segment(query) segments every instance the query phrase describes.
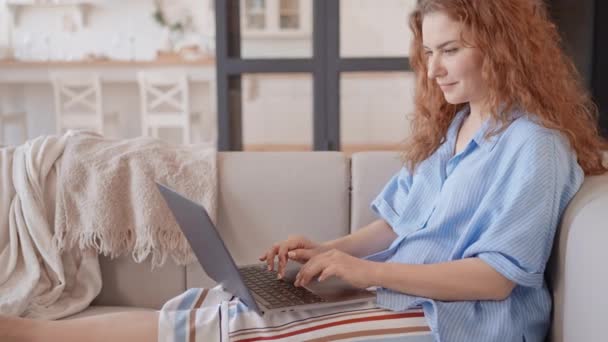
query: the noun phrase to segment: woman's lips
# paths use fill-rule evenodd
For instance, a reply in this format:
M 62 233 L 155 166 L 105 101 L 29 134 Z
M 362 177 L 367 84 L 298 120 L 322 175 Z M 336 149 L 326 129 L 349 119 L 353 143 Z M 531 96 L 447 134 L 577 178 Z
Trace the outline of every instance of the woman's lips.
M 444 91 L 445 91 L 449 90 L 455 86 L 458 82 L 452 82 L 454 83 L 440 84 L 439 83 L 440 88 Z

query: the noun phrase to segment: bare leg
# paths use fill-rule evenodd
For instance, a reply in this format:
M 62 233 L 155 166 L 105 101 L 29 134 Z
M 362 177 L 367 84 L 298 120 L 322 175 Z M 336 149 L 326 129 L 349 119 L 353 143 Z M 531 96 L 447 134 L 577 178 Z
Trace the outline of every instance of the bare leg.
M 156 342 L 158 338 L 158 312 L 130 312 L 102 315 L 71 320 L 55 321 L 34 320 L 17 318 L 7 318 L 0 315 L 0 341 L 13 342 L 20 342 L 24 341 L 33 342 L 43 341 L 78 342 L 82 341 L 91 342 L 104 342 L 108 341 L 119 342 L 125 341 L 142 342 Z
M 0 315 L 0 341 L 14 342 L 22 340 L 24 339 L 18 339 L 20 330 L 22 332 L 24 327 L 23 320 L 17 318 L 7 317 L 3 315 Z

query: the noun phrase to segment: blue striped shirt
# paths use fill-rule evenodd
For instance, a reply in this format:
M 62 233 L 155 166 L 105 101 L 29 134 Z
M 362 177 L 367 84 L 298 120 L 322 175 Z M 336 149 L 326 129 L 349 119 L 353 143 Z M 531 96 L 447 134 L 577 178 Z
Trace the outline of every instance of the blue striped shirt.
M 413 296 L 382 288 L 376 293 L 379 305 L 397 311 L 421 305 L 436 339 L 443 342 L 460 341 L 543 341 L 550 323 L 551 297 L 544 280 L 544 273 L 558 223 L 564 210 L 583 182 L 584 174 L 567 140 L 559 132 L 544 127 L 523 112 L 513 111 L 511 124 L 501 133 L 488 139 L 484 138 L 485 133 L 494 127 L 494 119 L 487 119 L 463 151 L 454 156 L 457 134 L 461 124 L 469 112 L 468 107 L 457 113 L 449 128 L 444 143 L 411 174 L 405 166 L 393 177 L 371 204 L 372 211 L 388 222 L 398 236 L 387 249 L 366 258 L 370 260 L 414 264 L 429 264 L 474 257 L 480 258 L 517 285 L 507 299 L 500 301 L 483 300 L 473 301 L 442 301 Z

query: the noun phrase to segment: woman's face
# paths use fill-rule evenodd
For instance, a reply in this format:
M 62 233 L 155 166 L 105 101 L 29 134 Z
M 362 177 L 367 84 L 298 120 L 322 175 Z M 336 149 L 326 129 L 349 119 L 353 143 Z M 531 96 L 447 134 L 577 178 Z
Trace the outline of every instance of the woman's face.
M 459 104 L 464 103 L 481 104 L 486 97 L 487 89 L 484 84 L 481 73 L 482 61 L 482 55 L 479 49 L 465 45 L 461 38 L 462 24 L 449 18 L 446 14 L 438 11 L 426 14 L 423 19 L 422 32 L 424 50 L 427 57 L 428 77 L 439 85 L 447 102 L 451 104 Z

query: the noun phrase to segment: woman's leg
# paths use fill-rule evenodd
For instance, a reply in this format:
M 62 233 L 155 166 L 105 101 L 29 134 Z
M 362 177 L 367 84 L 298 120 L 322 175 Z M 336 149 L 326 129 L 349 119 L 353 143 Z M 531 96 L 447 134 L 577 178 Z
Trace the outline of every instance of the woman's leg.
M 158 338 L 158 312 L 153 311 L 149 312 L 128 312 L 102 315 L 71 320 L 53 321 L 24 319 L 0 316 L 0 341 L 15 342 L 27 341 L 32 342 L 45 341 L 78 342 L 82 341 L 91 342 L 103 342 L 110 341 L 117 342 L 126 341 L 156 342 Z

